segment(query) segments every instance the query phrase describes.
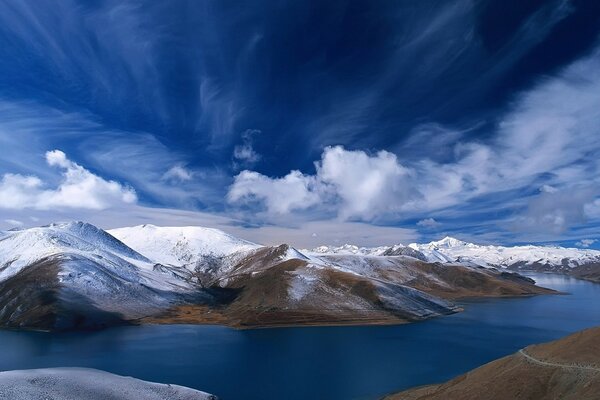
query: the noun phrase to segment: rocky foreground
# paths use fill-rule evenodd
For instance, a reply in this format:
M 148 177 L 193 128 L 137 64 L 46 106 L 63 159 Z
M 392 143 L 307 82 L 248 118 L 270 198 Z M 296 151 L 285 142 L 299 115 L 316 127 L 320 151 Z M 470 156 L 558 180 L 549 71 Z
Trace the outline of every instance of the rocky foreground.
M 170 323 L 220 324 L 241 328 L 299 325 L 391 324 L 415 321 L 460 311 L 453 301 L 466 298 L 517 296 L 556 293 L 537 286 L 533 280 L 505 270 L 459 263 L 426 261 L 419 252 L 399 248 L 382 255 L 303 253 L 286 244 L 273 247 L 254 244 L 213 229 L 197 227 L 157 227 L 149 225 L 105 231 L 82 221 L 0 233 L 0 327 L 48 330 L 93 329 L 122 324 Z
M 127 400 L 135 399 L 152 400 L 217 400 L 216 396 L 185 387 L 174 385 L 153 383 L 129 377 L 124 377 L 93 369 L 73 368 L 52 368 L 44 369 L 0 372 L 0 399 L 15 400 Z
M 517 400 L 533 399 L 540 400 L 595 400 L 599 398 L 600 390 L 600 326 L 579 332 L 556 341 L 527 347 L 516 353 L 487 364 L 445 383 L 421 387 L 388 396 L 385 400 L 477 400 L 481 399 L 496 400 L 512 399 Z

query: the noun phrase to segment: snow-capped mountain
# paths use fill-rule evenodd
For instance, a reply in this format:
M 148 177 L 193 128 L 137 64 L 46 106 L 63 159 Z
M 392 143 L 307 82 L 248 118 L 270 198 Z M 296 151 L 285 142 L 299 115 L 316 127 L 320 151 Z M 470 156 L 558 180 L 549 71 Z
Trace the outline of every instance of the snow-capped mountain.
M 162 227 L 147 224 L 138 226 L 113 229 L 107 232 L 131 248 L 156 262 L 167 265 L 182 265 L 196 263 L 204 256 L 223 257 L 233 253 L 254 250 L 262 246 L 235 237 L 217 229 L 193 226 L 181 227 Z
M 9 326 L 22 326 L 67 327 L 72 325 L 89 326 L 102 325 L 116 320 L 137 318 L 170 306 L 179 297 L 194 291 L 195 287 L 183 273 L 165 268 L 156 268 L 156 263 L 141 255 L 101 229 L 83 222 L 71 222 L 28 229 L 4 232 L 0 237 L 0 321 L 6 321 Z
M 148 225 L 104 231 L 83 221 L 20 230 L 0 232 L 0 326 L 52 329 L 98 327 L 117 323 L 150 322 L 222 323 L 234 326 L 275 326 L 291 324 L 348 323 L 399 323 L 451 313 L 457 310 L 451 301 L 462 296 L 512 295 L 546 293 L 545 289 L 534 286 L 532 281 L 513 274 L 449 264 L 443 266 L 426 262 L 427 257 L 415 248 L 401 245 L 368 249 L 349 246 L 325 248 L 306 254 L 286 244 L 273 247 L 263 246 L 239 239 L 219 230 L 199 227 L 159 227 Z M 427 252 L 445 251 L 442 245 Z
M 571 268 L 594 263 L 600 263 L 600 251 L 587 249 L 567 248 L 555 246 L 537 246 L 531 245 L 510 247 L 490 245 L 479 245 L 462 241 L 451 237 L 446 237 L 441 240 L 423 244 L 411 243 L 410 247 L 424 254 L 428 261 L 469 263 L 484 266 L 512 268 L 545 267 L 551 269 Z
M 16 230 L 4 232 L 0 235 L 0 263 L 3 267 L 0 271 L 0 282 L 16 274 L 24 267 L 44 258 L 58 254 L 67 254 L 91 257 L 97 260 L 105 260 L 120 267 L 125 270 L 133 264 L 138 266 L 149 265 L 151 261 L 108 234 L 92 225 L 81 222 L 70 222 L 20 230 Z
M 451 237 L 446 237 L 440 240 L 424 244 L 412 243 L 407 246 L 400 245 L 373 247 L 360 247 L 347 244 L 339 247 L 321 246 L 304 252 L 315 255 L 325 254 L 384 256 L 405 255 L 431 262 L 452 263 L 458 263 L 488 267 L 499 267 L 517 269 L 523 269 L 528 267 L 545 268 L 551 270 L 558 270 L 566 268 L 573 268 L 585 265 L 600 263 L 600 251 L 586 249 L 568 248 L 553 246 L 537 246 L 531 245 L 510 247 L 490 245 L 479 245 L 462 241 Z
M 341 246 L 322 246 L 312 249 L 306 249 L 300 250 L 304 253 L 317 255 L 318 254 L 329 254 L 350 255 L 373 256 L 398 256 L 402 255 L 420 259 L 426 261 L 425 256 L 418 251 L 410 247 L 399 244 L 392 246 L 366 247 L 359 247 L 355 245 L 345 244 Z

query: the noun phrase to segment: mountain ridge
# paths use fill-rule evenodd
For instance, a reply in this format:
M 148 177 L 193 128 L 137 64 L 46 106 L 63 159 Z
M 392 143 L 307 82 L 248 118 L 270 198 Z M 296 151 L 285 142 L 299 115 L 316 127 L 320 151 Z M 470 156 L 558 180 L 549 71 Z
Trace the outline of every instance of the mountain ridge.
M 20 230 L 3 232 L 0 236 L 0 325 L 19 328 L 48 329 L 88 329 L 123 323 L 216 323 L 242 328 L 268 326 L 331 324 L 358 324 L 405 323 L 460 311 L 453 301 L 464 297 L 515 296 L 549 293 L 553 292 L 536 286 L 533 281 L 513 274 L 449 263 L 442 267 L 428 262 L 415 250 L 404 246 L 389 247 L 371 255 L 325 254 L 304 253 L 287 244 L 276 246 L 263 246 L 240 239 L 219 230 L 200 227 L 159 227 L 148 225 L 105 231 L 85 222 L 70 222 Z
M 565 273 L 595 281 L 600 274 L 600 251 L 596 250 L 551 246 L 524 245 L 516 246 L 481 245 L 464 241 L 447 236 L 442 239 L 423 244 L 411 243 L 407 245 L 397 244 L 392 246 L 362 247 L 346 244 L 342 246 L 320 246 L 310 250 L 302 250 L 309 254 L 337 254 L 372 255 L 376 256 L 389 255 L 400 249 L 411 249 L 415 252 L 412 256 L 429 262 L 452 263 L 513 270 L 528 270 Z

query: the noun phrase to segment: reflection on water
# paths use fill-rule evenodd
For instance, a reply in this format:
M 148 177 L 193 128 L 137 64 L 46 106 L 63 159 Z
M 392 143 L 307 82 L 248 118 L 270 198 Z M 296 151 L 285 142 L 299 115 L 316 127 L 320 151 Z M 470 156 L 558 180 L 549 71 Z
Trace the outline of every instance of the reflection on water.
M 464 303 L 465 312 L 420 323 L 399 326 L 292 328 L 240 331 L 214 326 L 152 326 L 117 328 L 95 333 L 52 334 L 28 332 L 0 331 L 0 369 L 16 369 L 58 366 L 79 366 L 96 368 L 149 380 L 180 384 L 212 392 L 224 399 L 304 399 L 308 398 L 349 399 L 375 399 L 386 393 L 417 385 L 442 381 L 530 344 L 555 339 L 580 329 L 600 324 L 600 285 L 557 275 L 543 274 L 530 274 L 540 285 L 571 293 L 564 295 L 477 301 Z

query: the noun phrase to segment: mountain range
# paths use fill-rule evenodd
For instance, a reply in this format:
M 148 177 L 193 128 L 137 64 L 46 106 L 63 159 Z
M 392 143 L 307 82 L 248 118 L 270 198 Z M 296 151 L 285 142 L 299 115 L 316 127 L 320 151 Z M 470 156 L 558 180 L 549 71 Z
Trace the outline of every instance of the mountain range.
M 501 269 L 564 273 L 593 281 L 600 281 L 600 251 L 596 250 L 586 249 L 528 245 L 511 247 L 492 245 L 480 245 L 466 242 L 450 237 L 446 237 L 441 240 L 424 244 L 412 243 L 406 246 L 400 244 L 392 246 L 370 247 L 361 247 L 347 244 L 340 246 L 322 246 L 303 252 L 315 254 L 344 254 L 385 256 L 386 255 L 408 255 L 428 262 L 448 264 L 457 263 L 465 265 L 488 267 Z
M 537 286 L 534 281 L 509 270 L 528 268 L 571 273 L 585 268 L 595 274 L 600 256 L 598 251 L 534 246 L 510 247 L 474 245 L 449 238 L 423 245 L 417 244 L 370 248 L 352 246 L 330 247 L 324 246 L 308 251 L 298 250 L 289 245 L 264 246 L 243 240 L 216 229 L 197 227 L 161 227 L 146 225 L 105 231 L 85 222 L 69 222 L 33 228 L 0 232 L 0 326 L 18 328 L 50 330 L 99 328 L 116 324 L 161 323 L 215 323 L 241 328 L 294 325 L 335 324 L 385 324 L 410 322 L 460 311 L 455 301 L 465 298 L 514 296 L 555 293 Z

